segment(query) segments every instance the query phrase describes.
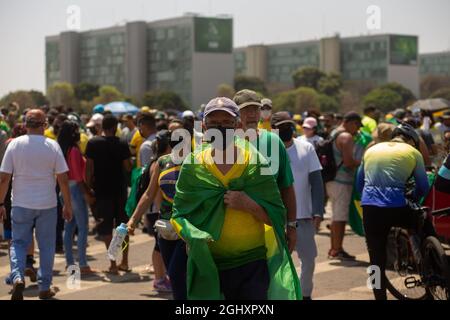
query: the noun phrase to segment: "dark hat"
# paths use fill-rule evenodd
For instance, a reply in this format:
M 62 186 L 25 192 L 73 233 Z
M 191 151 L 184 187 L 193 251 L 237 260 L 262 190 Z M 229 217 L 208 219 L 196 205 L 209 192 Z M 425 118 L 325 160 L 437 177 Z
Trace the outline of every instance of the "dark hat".
M 209 101 L 205 108 L 204 114 L 204 118 L 205 117 L 209 114 L 215 111 L 224 111 L 228 113 L 234 117 L 238 117 L 239 115 L 239 109 L 235 102 L 232 100 L 228 98 L 224 97 L 219 97 L 213 99 Z
M 346 113 L 343 118 L 344 122 L 357 121 L 362 124 L 362 119 L 360 115 L 357 112 L 351 111 L 347 113 Z
M 290 124 L 296 125 L 295 121 L 294 121 L 288 112 L 278 112 L 274 114 L 273 113 L 271 120 L 271 125 L 276 127 L 277 126 L 287 123 L 292 123 Z
M 261 100 L 260 98 L 256 92 L 248 89 L 243 89 L 236 93 L 233 99 L 236 104 L 238 105 L 239 109 L 241 109 L 251 105 L 262 107 Z

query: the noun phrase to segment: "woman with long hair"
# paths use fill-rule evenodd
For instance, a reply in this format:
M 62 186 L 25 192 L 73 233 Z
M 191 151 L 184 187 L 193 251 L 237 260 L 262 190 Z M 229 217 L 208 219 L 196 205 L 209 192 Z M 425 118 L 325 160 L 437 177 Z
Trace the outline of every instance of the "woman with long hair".
M 64 234 L 64 245 L 67 267 L 75 264 L 73 256 L 72 247 L 75 228 L 78 230 L 77 237 L 77 242 L 79 261 L 79 266 L 81 274 L 87 274 L 96 272 L 90 268 L 87 262 L 86 252 L 88 232 L 88 213 L 87 202 L 90 203 L 93 201 L 93 193 L 84 182 L 84 178 L 86 162 L 82 155 L 78 145 L 80 138 L 79 127 L 77 123 L 72 121 L 64 121 L 59 131 L 57 140 L 61 148 L 69 168 L 68 176 L 71 195 L 72 200 L 73 218 L 70 222 L 65 221 Z

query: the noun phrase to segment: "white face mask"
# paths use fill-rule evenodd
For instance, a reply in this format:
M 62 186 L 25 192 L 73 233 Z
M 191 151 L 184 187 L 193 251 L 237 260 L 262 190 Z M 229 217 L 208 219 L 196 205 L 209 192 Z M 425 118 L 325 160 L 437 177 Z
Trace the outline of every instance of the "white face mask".
M 264 120 L 268 120 L 271 116 L 271 110 L 261 110 L 261 118 Z

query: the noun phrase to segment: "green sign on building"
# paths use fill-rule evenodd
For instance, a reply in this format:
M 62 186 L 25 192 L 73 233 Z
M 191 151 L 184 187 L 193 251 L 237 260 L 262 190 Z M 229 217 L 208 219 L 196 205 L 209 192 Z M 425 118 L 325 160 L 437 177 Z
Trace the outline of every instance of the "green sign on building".
M 195 51 L 198 52 L 232 53 L 232 20 L 230 19 L 204 18 L 200 17 L 194 17 Z
M 397 65 L 417 65 L 418 61 L 418 38 L 415 36 L 390 36 L 390 64 Z

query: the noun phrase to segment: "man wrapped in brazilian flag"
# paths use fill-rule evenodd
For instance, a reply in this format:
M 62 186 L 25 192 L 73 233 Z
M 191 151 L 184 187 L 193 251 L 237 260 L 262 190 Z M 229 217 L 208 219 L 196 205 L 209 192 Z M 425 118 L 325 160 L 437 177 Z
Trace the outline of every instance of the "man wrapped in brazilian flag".
M 238 300 L 301 299 L 300 283 L 287 246 L 285 235 L 286 213 L 275 179 L 268 169 L 267 160 L 246 140 L 230 136 L 237 125 L 239 110 L 236 104 L 228 98 L 215 98 L 207 104 L 204 114 L 204 125 L 207 130 L 216 129 L 220 138 L 204 145 L 185 159 L 177 182 L 171 222 L 177 232 L 188 245 L 187 283 L 188 299 L 234 299 Z

